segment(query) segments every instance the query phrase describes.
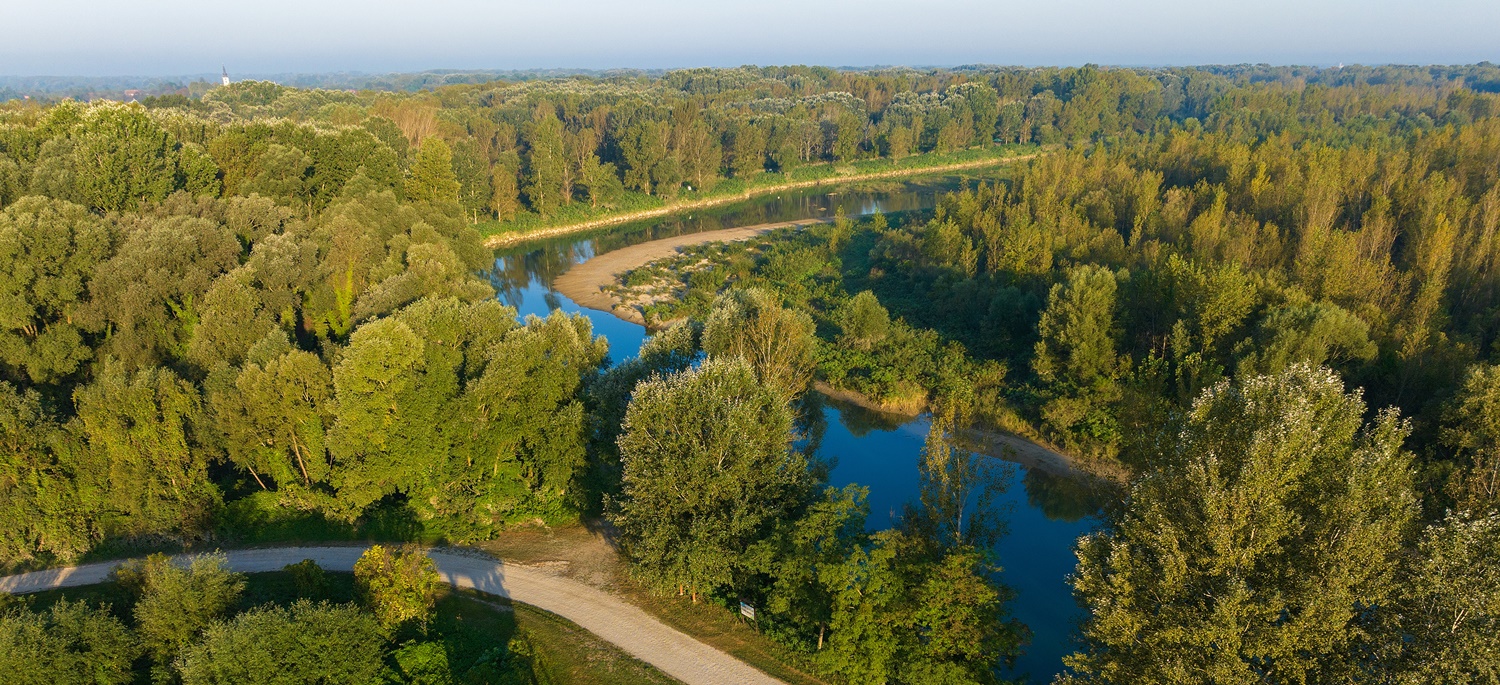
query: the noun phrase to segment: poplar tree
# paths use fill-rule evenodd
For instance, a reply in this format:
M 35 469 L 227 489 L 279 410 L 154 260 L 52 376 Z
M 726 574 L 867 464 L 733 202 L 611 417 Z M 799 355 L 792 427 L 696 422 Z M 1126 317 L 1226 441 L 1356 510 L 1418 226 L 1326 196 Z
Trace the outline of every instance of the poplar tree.
M 564 183 L 567 170 L 567 158 L 562 124 L 551 110 L 539 107 L 532 120 L 525 126 L 522 137 L 527 149 L 525 174 L 522 189 L 532 210 L 542 214 L 550 213 L 564 202 Z
M 426 202 L 436 204 L 455 203 L 459 201 L 460 183 L 455 174 L 453 166 L 453 154 L 451 148 L 439 138 L 430 136 L 423 140 L 408 175 L 405 186 L 407 199 L 416 202 Z

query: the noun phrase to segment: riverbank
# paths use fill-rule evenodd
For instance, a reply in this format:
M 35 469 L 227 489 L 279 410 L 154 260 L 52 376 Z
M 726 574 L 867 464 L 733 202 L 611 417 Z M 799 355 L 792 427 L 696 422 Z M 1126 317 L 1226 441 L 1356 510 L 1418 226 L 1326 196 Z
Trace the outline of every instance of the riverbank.
M 827 223 L 827 219 L 806 219 L 686 234 L 638 244 L 602 254 L 575 265 L 552 282 L 552 288 L 581 306 L 642 326 L 647 325 L 641 309 L 621 300 L 604 287 L 616 284 L 620 275 L 676 253 L 682 247 L 712 242 L 730 242 L 750 239 L 777 229 Z M 1123 482 L 1123 472 L 1107 465 L 1086 462 L 1018 435 L 991 429 L 970 429 L 962 436 L 975 451 L 1057 475 L 1074 478 L 1084 476 Z M 822 381 L 816 381 L 814 389 L 824 396 L 880 413 L 914 418 L 926 409 L 925 402 L 909 402 L 892 405 L 880 403 L 858 392 L 834 387 Z
M 487 236 L 484 244 L 491 249 L 508 246 L 536 239 L 560 236 L 619 224 L 628 223 L 739 202 L 759 196 L 799 189 L 873 180 L 904 178 L 992 167 L 1032 159 L 1041 153 L 1035 152 L 1021 155 L 1004 155 L 939 165 L 902 167 L 870 172 L 832 175 L 768 185 L 753 186 L 737 193 L 716 195 L 699 199 L 671 202 L 659 207 L 615 214 L 558 226 L 544 227 L 533 230 L 501 232 Z
M 574 266 L 553 281 L 551 287 L 583 307 L 611 314 L 623 320 L 643 326 L 647 325 L 643 313 L 606 290 L 606 286 L 615 285 L 620 275 L 656 260 L 671 256 L 681 247 L 712 242 L 732 242 L 750 239 L 781 228 L 796 228 L 830 222 L 825 219 L 806 219 L 794 221 L 777 222 L 676 236 L 630 246 L 602 254 Z

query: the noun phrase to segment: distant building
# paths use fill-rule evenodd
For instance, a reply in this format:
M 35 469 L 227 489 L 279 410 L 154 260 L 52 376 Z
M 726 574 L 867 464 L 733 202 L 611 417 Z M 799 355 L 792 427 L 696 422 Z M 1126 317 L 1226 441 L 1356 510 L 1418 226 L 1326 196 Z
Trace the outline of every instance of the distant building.
M 227 68 L 221 65 L 221 69 L 222 73 L 221 81 L 223 86 L 227 86 L 230 85 L 230 78 L 227 73 Z
M 142 91 L 138 89 L 132 89 L 123 91 L 124 102 L 134 102 L 138 100 L 142 93 Z

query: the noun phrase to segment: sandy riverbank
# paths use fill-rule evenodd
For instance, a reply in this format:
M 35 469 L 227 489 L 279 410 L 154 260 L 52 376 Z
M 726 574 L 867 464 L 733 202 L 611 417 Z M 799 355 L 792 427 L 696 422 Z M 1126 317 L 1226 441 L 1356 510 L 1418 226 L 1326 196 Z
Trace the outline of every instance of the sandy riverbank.
M 742 193 L 690 201 L 675 202 L 656 208 L 608 216 L 593 220 L 524 232 L 504 233 L 488 236 L 484 241 L 485 246 L 493 249 L 537 239 L 569 234 L 618 224 L 627 223 L 743 201 L 757 196 L 784 192 L 790 190 L 828 185 L 838 185 L 870 180 L 923 176 L 963 170 L 983 168 L 1032 159 L 1041 153 L 1031 153 L 1023 155 L 990 158 L 937 166 L 897 169 L 859 174 L 845 175 L 752 188 Z
M 830 222 L 825 219 L 805 219 L 687 234 L 643 243 L 598 255 L 571 268 L 552 283 L 554 289 L 583 307 L 612 314 L 622 319 L 641 325 L 646 325 L 642 313 L 636 308 L 622 303 L 613 295 L 603 290 L 605 286 L 616 284 L 619 275 L 654 261 L 674 255 L 681 247 L 712 242 L 731 242 L 749 239 L 780 228 L 799 227 Z
M 615 283 L 619 275 L 657 260 L 673 255 L 682 247 L 710 242 L 746 240 L 779 228 L 826 223 L 822 218 L 774 223 L 689 234 L 638 244 L 596 256 L 573 267 L 552 282 L 552 287 L 581 306 L 610 314 L 639 325 L 646 325 L 639 309 L 624 304 L 601 288 Z M 974 429 L 962 435 L 977 451 L 1056 475 L 1075 477 L 1083 475 L 1119 481 L 1122 475 L 1079 463 L 1074 458 L 1021 437 L 997 431 Z M 834 388 L 819 380 L 815 389 L 826 396 L 879 412 L 914 416 L 926 408 L 918 406 L 885 407 L 853 391 Z

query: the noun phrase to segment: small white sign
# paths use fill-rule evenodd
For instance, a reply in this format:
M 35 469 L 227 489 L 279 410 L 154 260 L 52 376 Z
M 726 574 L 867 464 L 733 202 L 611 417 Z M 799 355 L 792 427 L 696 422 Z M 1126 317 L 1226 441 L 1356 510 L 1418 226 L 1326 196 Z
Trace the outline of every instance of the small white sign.
M 742 601 L 740 603 L 740 613 L 744 616 L 753 620 L 756 618 L 756 609 L 751 605 Z

